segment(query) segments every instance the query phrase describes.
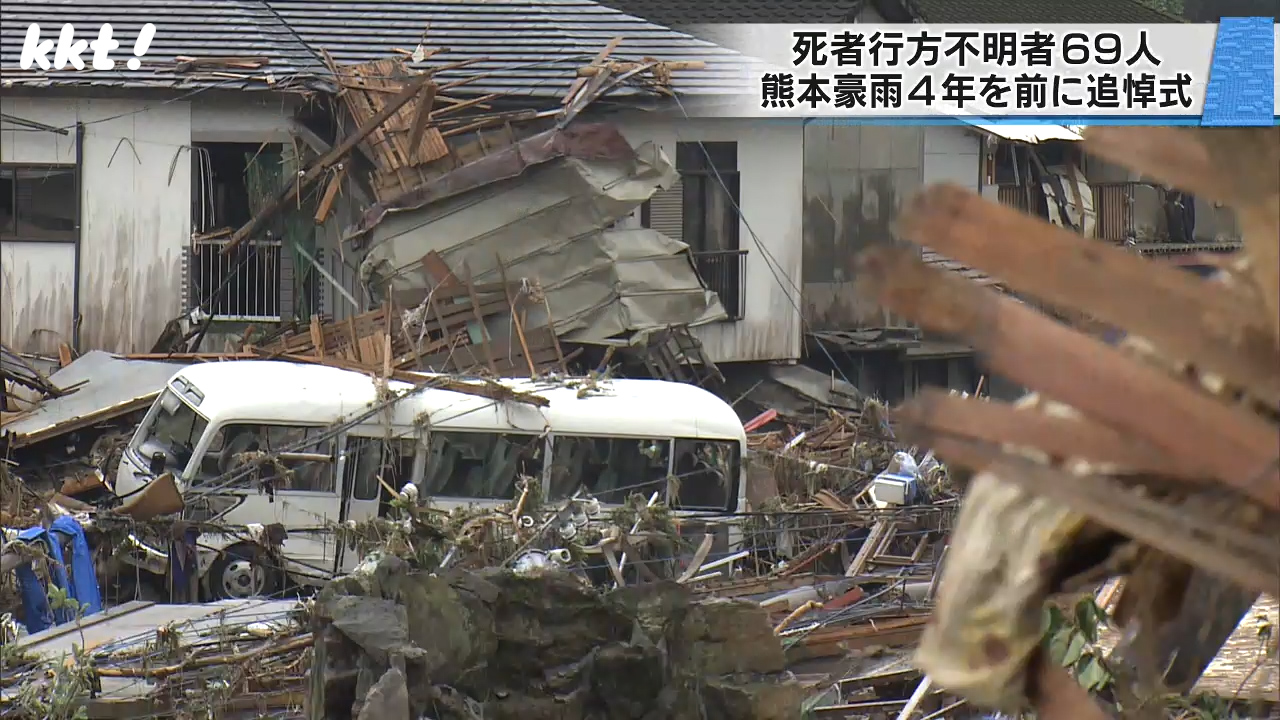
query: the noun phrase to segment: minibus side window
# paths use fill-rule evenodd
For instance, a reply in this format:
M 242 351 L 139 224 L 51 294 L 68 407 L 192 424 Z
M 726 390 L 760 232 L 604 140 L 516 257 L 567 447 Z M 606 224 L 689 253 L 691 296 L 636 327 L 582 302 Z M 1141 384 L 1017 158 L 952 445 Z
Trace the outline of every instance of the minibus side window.
M 553 500 L 569 497 L 581 486 L 601 503 L 622 504 L 630 495 L 639 494 L 647 497 L 656 491 L 663 491 L 667 483 L 671 442 L 668 438 L 644 439 L 555 435 L 553 439 L 552 461 L 547 498 Z
M 676 439 L 674 473 L 677 480 L 674 484 L 673 495 L 668 501 L 674 508 L 688 510 L 732 510 L 736 504 L 739 484 L 740 456 L 740 444 L 733 441 L 718 441 L 687 439 Z
M 399 439 L 387 440 L 378 438 L 352 437 L 348 440 L 347 470 L 352 497 L 358 500 L 377 500 L 382 493 L 382 485 L 379 481 L 379 477 L 391 488 L 398 491 L 411 477 L 416 443 L 411 439 Z
M 518 476 L 541 478 L 545 440 L 539 435 L 507 434 L 475 432 L 432 431 L 426 440 L 428 451 L 425 476 L 422 486 L 426 494 L 433 496 L 486 499 L 510 499 L 514 497 Z
M 272 484 L 277 491 L 294 491 L 332 493 L 336 492 L 334 460 L 337 439 L 321 436 L 327 433 L 325 428 L 254 423 L 250 424 L 229 424 L 221 428 L 212 440 L 201 462 L 201 479 L 205 484 L 265 457 L 276 457 L 274 461 L 262 462 L 257 471 L 239 478 L 227 487 L 250 488 Z

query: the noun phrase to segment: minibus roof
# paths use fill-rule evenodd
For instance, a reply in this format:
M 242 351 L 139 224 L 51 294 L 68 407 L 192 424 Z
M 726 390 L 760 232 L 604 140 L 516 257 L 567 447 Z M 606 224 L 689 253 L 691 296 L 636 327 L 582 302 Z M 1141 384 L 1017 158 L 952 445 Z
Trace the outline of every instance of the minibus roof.
M 513 390 L 539 395 L 549 401 L 547 408 L 514 401 L 499 403 L 480 395 L 426 387 L 395 403 L 390 410 L 393 424 L 404 430 L 413 425 L 439 429 L 540 433 L 548 431 L 577 435 L 642 437 L 684 437 L 746 441 L 741 421 L 729 403 L 702 388 L 689 384 L 656 380 L 561 378 L 554 380 L 504 379 L 496 381 Z M 249 360 L 205 363 L 184 368 L 173 376 L 183 378 L 204 396 L 197 409 L 213 423 L 250 422 L 328 425 L 369 411 L 379 400 L 377 385 L 368 374 L 315 364 Z M 413 384 L 391 380 L 387 389 L 400 394 L 413 390 Z M 386 414 L 380 413 L 362 424 L 375 425 L 385 423 Z M 438 375 L 415 373 L 426 383 Z

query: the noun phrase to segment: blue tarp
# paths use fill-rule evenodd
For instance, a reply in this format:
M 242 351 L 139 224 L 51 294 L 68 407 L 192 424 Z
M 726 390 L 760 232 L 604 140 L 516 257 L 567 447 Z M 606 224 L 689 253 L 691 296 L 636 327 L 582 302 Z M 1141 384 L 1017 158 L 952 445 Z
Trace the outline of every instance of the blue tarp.
M 54 521 L 49 529 L 39 527 L 23 530 L 18 535 L 18 540 L 30 544 L 39 544 L 52 561 L 49 568 L 50 583 L 65 591 L 68 598 L 77 600 L 83 608 L 82 617 L 103 611 L 102 602 L 92 556 L 83 528 L 74 518 L 63 516 Z M 24 615 L 24 623 L 29 633 L 36 633 L 56 624 L 61 624 L 75 620 L 75 615 L 70 609 L 62 608 L 53 611 L 48 601 L 48 590 L 29 562 L 15 569 Z M 63 557 L 63 542 L 70 539 L 71 558 Z M 66 573 L 69 565 L 71 572 L 70 576 Z

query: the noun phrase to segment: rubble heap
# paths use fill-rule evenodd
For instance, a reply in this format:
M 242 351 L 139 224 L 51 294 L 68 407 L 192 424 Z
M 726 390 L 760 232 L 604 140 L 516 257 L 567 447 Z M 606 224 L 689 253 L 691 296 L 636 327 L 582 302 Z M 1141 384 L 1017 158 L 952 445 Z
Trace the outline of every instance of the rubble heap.
M 441 720 L 503 719 L 538 720 L 671 718 L 677 720 L 713 717 L 728 720 L 780 720 L 799 717 L 803 689 L 784 669 L 784 652 L 762 609 L 756 603 L 728 600 L 696 601 L 688 590 L 672 582 L 601 594 L 568 573 L 550 572 L 530 576 L 499 569 L 443 575 L 413 570 L 402 560 L 388 556 L 329 586 L 318 599 L 313 614 L 315 655 L 310 694 L 313 719 L 432 717 Z

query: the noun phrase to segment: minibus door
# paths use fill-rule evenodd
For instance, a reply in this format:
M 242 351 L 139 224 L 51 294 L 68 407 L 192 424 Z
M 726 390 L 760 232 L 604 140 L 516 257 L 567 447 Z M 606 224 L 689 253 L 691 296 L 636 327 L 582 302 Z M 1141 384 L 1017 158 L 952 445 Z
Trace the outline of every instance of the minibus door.
M 344 524 L 349 521 L 360 524 L 378 517 L 380 504 L 385 493 L 378 478 L 379 469 L 382 464 L 384 442 L 380 439 L 347 435 L 344 440 L 342 465 L 344 469 L 341 520 Z M 360 560 L 358 550 L 339 542 L 335 555 L 334 572 L 340 574 L 350 572 Z

